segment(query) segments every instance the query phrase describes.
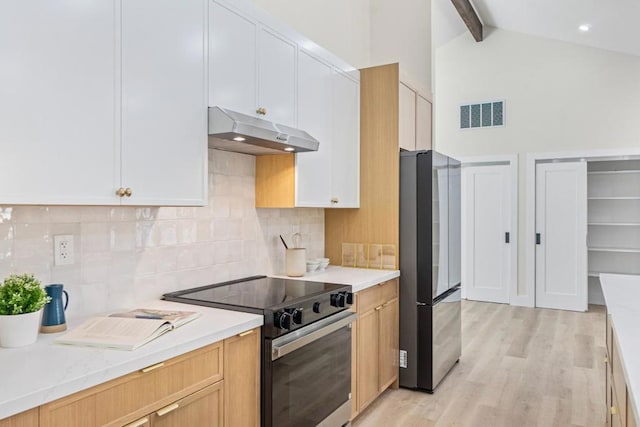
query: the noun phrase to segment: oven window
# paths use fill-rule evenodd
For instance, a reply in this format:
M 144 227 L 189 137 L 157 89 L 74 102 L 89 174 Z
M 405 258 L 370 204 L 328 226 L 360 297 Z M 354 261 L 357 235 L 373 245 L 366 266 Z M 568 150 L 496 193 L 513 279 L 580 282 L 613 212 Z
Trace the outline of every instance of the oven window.
M 344 327 L 272 362 L 273 375 L 272 380 L 272 425 L 280 427 L 291 426 L 314 426 L 318 424 L 348 400 L 351 389 L 351 328 Z

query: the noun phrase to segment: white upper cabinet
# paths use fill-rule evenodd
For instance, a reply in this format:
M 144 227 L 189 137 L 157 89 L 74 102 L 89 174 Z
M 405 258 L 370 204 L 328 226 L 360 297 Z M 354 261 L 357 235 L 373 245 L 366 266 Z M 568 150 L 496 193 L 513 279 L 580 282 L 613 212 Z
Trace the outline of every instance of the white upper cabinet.
M 258 95 L 258 104 L 259 114 L 273 122 L 295 127 L 296 123 L 295 105 L 296 89 L 296 54 L 297 46 L 293 43 L 275 33 L 268 28 L 262 27 L 259 34 Z
M 205 204 L 206 196 L 207 126 L 206 19 L 207 0 L 181 0 L 178 6 L 173 0 L 126 0 L 122 5 L 122 185 L 132 189 L 132 196 L 122 198 L 124 204 L 161 205 L 192 205 Z
M 412 151 L 416 149 L 416 92 L 401 82 L 399 84 L 399 140 L 400 148 Z
M 209 106 L 218 106 L 255 116 L 258 107 L 257 98 L 257 57 L 256 44 L 258 29 L 256 22 L 223 5 L 213 1 L 210 5 L 209 56 L 209 73 L 210 77 L 209 92 Z
M 90 1 L 62 0 L 53 2 L 41 0 L 25 1 L 12 0 L 0 3 L 0 145 L 0 204 L 137 205 L 202 205 L 206 199 L 206 43 L 207 25 L 206 0 L 186 0 L 179 3 L 167 0 Z
M 117 69 L 115 1 L 81 2 L 74 0 L 6 0 L 0 4 L 0 204 L 119 204 L 114 195 L 114 180 L 119 179 L 116 124 L 117 100 L 115 91 Z
M 417 95 L 416 114 L 416 150 L 430 150 L 432 147 L 432 103 L 420 94 Z
M 332 67 L 300 49 L 298 67 L 298 126 L 320 141 L 318 152 L 300 153 L 296 155 L 296 206 L 307 207 L 322 207 L 330 205 L 332 196 L 332 180 L 329 174 L 332 166 L 333 126 Z
M 359 115 L 359 83 L 340 72 L 334 72 L 333 107 L 334 124 L 333 128 L 332 183 L 332 198 L 331 202 L 333 207 L 352 208 L 359 207 L 360 148 L 359 137 L 359 128 L 360 124 Z

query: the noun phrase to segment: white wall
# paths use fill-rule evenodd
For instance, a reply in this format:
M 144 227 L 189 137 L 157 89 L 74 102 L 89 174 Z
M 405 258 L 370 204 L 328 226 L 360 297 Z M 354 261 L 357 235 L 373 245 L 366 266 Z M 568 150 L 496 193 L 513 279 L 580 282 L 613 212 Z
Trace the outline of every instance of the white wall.
M 370 0 L 255 0 L 251 0 L 258 6 L 273 16 L 292 27 L 297 31 L 338 56 L 357 68 L 362 68 L 370 66 Z
M 324 209 L 255 209 L 255 157 L 209 149 L 209 197 L 207 207 L 139 207 L 27 206 L 0 206 L 0 281 L 10 273 L 33 273 L 43 284 L 62 283 L 70 294 L 68 316 L 84 315 L 121 308 L 160 297 L 163 293 L 252 275 L 284 272 L 284 250 L 277 235 L 282 234 L 290 240 L 294 231 L 301 232 L 309 257 L 321 257 L 324 253 Z M 70 234 L 74 236 L 75 264 L 67 266 L 55 266 L 53 262 L 53 235 Z
M 435 146 L 437 150 L 455 156 L 481 156 L 495 154 L 519 154 L 519 289 L 524 290 L 525 260 L 525 153 L 640 147 L 640 57 L 631 56 L 502 30 L 486 28 L 486 40 L 477 44 L 467 32 L 436 51 L 435 76 Z M 506 100 L 506 127 L 459 131 L 459 104 L 501 98 Z
M 364 68 L 374 65 L 399 62 L 403 73 L 410 84 L 427 93 L 431 93 L 431 2 L 421 0 L 252 0 L 256 5 L 357 68 Z
M 431 2 L 422 0 L 371 0 L 371 63 L 375 65 L 400 62 L 401 78 L 403 75 L 407 81 L 422 92 L 431 93 Z

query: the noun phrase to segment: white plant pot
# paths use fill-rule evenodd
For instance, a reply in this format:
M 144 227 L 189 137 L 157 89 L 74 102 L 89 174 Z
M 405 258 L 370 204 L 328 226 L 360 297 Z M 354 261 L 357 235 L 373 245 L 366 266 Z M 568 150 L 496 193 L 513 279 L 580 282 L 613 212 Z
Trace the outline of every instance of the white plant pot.
M 39 311 L 25 314 L 15 315 L 0 315 L 0 346 L 5 348 L 20 347 L 32 344 L 37 340 L 41 321 L 42 309 Z

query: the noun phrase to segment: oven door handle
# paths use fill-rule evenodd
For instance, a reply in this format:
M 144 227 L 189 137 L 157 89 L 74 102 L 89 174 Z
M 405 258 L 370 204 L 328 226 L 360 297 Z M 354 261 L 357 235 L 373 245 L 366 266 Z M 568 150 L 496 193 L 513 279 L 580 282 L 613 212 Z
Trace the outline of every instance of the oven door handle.
M 313 324 L 300 329 L 294 332 L 277 339 L 272 342 L 272 348 L 271 361 L 276 360 L 300 348 L 313 342 L 350 324 L 357 319 L 357 313 L 345 312 L 346 314 L 340 313 L 339 319 L 335 319 L 336 315 L 321 320 Z

